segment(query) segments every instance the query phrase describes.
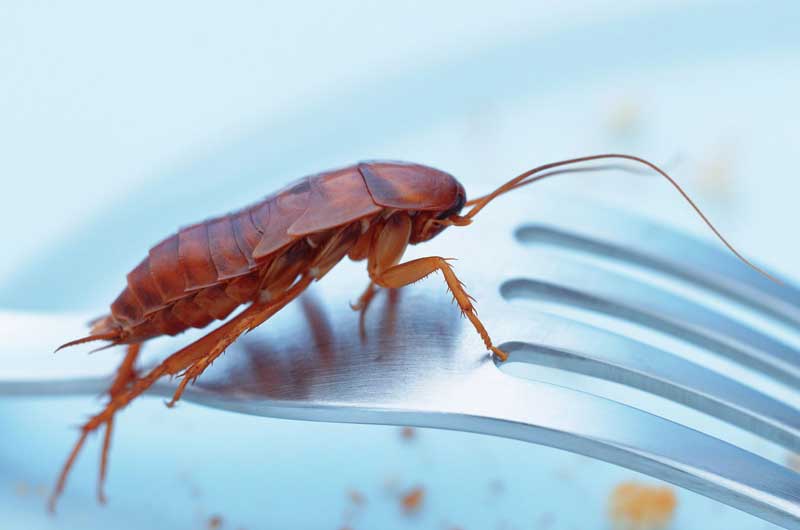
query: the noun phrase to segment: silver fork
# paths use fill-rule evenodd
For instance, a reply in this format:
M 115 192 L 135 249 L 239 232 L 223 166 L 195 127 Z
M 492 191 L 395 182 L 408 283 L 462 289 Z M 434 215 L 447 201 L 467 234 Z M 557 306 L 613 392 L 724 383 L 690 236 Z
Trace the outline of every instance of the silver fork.
M 625 404 L 571 388 L 518 377 L 502 371 L 487 355 L 472 327 L 459 318 L 439 279 L 431 278 L 396 293 L 384 293 L 367 315 L 366 337 L 359 337 L 357 315 L 347 308 L 365 282 L 362 264 L 342 264 L 298 302 L 286 308 L 260 329 L 240 339 L 185 395 L 184 399 L 212 407 L 255 415 L 303 420 L 424 426 L 489 434 L 551 446 L 611 462 L 682 486 L 787 528 L 800 528 L 800 474 L 720 439 Z M 517 298 L 542 298 L 603 312 L 658 330 L 796 389 L 800 380 L 800 357 L 796 349 L 762 331 L 686 297 L 615 272 L 538 253 L 538 246 L 559 246 L 648 268 L 704 289 L 795 329 L 800 328 L 800 290 L 790 285 L 777 286 L 749 270 L 721 248 L 627 214 L 570 201 L 570 209 L 554 199 L 529 195 L 522 206 L 488 212 L 467 230 L 452 228 L 433 243 L 416 248 L 411 254 L 457 256 L 456 269 L 476 299 L 482 319 L 495 340 L 511 354 L 510 362 L 542 365 L 613 381 L 667 398 L 737 426 L 794 451 L 800 451 L 800 399 L 780 400 L 730 377 L 644 343 L 564 317 L 531 310 L 528 306 L 511 302 Z M 110 354 L 79 357 L 66 352 L 51 356 L 53 346 L 82 333 L 87 315 L 52 315 L 0 312 L 4 340 L 0 352 L 0 395 L 95 393 L 103 391 L 117 360 Z M 147 344 L 153 357 L 161 357 L 177 346 L 175 340 Z M 169 396 L 176 382 L 162 380 L 151 393 Z

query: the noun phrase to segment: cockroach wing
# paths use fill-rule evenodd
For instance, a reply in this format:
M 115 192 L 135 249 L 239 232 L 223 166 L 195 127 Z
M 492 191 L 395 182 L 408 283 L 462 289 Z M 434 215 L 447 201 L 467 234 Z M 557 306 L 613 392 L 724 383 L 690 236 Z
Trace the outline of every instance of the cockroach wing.
M 302 236 L 322 231 L 349 223 L 364 217 L 376 214 L 383 208 L 374 202 L 367 189 L 363 178 L 355 166 L 351 166 L 343 169 L 331 171 L 310 177 L 310 184 L 311 188 L 308 204 L 304 213 L 288 229 L 289 235 Z
M 251 209 L 251 217 L 258 230 L 262 231 L 261 239 L 253 252 L 253 259 L 263 258 L 292 242 L 296 237 L 289 234 L 288 229 L 305 211 L 309 202 L 310 188 L 309 178 L 306 177 L 269 197 Z
M 454 177 L 445 172 L 423 165 L 399 162 L 375 162 L 359 162 L 358 167 L 375 202 L 384 207 L 411 210 L 447 210 L 457 201 L 458 184 Z

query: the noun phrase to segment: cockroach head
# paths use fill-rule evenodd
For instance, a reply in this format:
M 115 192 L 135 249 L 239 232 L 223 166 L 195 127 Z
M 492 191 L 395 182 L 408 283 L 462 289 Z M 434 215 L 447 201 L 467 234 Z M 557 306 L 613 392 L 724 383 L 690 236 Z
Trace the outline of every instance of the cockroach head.
M 443 220 L 448 219 L 455 215 L 459 214 L 463 208 L 466 202 L 466 193 L 463 187 L 459 182 L 457 193 L 454 201 L 450 208 L 440 213 L 436 217 L 437 220 Z
M 413 244 L 429 240 L 436 236 L 449 226 L 465 226 L 471 221 L 459 215 L 461 211 L 466 203 L 466 193 L 463 187 L 460 183 L 456 182 L 457 186 L 457 192 L 453 202 L 446 210 L 432 211 L 423 211 L 418 213 L 415 217 L 413 226 L 411 243 Z

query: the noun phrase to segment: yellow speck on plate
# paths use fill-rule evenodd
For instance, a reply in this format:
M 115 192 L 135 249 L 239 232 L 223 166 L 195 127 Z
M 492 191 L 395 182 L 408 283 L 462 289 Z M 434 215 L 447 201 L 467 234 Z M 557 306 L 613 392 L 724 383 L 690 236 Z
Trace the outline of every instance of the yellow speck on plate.
M 653 486 L 632 481 L 622 483 L 615 487 L 611 493 L 608 506 L 608 513 L 614 528 L 621 530 L 652 530 L 666 528 L 672 520 L 677 504 L 677 500 L 673 488 L 666 486 Z

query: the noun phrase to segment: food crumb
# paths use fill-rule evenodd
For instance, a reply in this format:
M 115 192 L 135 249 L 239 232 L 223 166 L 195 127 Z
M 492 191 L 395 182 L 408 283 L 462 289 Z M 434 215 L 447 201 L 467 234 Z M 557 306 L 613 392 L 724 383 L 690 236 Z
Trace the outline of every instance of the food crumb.
M 416 429 L 412 427 L 407 426 L 401 429 L 400 433 L 402 440 L 409 441 L 414 440 L 417 434 Z
M 15 494 L 21 497 L 28 496 L 30 489 L 27 483 L 21 482 L 17 482 L 14 487 Z
M 631 99 L 622 99 L 612 106 L 607 116 L 606 121 L 609 130 L 614 136 L 627 138 L 637 136 L 642 128 L 642 110 L 640 105 L 635 101 Z
M 214 515 L 209 518 L 207 526 L 208 530 L 218 530 L 222 527 L 223 521 L 221 516 L 217 515 Z
M 413 488 L 404 494 L 401 499 L 401 503 L 403 510 L 406 514 L 412 514 L 419 511 L 423 502 L 425 492 L 423 488 L 418 486 Z
M 716 148 L 712 151 L 706 159 L 700 161 L 698 169 L 698 181 L 699 185 L 707 195 L 718 200 L 728 200 L 732 198 L 736 179 L 735 168 L 735 150 L 732 146 L 724 145 Z
M 666 527 L 673 517 L 677 502 L 673 488 L 666 486 L 651 486 L 631 481 L 619 484 L 612 492 L 609 499 L 609 516 L 617 529 L 644 530 L 658 529 Z
M 354 489 L 348 490 L 348 497 L 353 505 L 361 506 L 365 504 L 366 500 L 365 496 L 361 493 Z

